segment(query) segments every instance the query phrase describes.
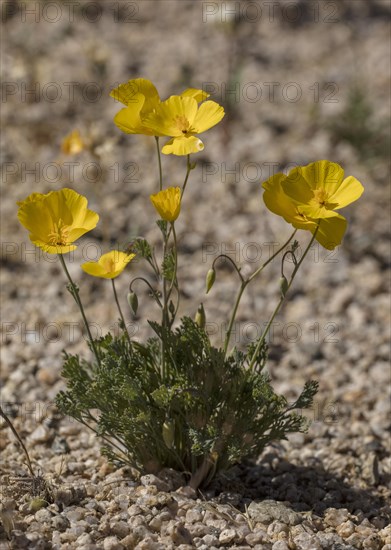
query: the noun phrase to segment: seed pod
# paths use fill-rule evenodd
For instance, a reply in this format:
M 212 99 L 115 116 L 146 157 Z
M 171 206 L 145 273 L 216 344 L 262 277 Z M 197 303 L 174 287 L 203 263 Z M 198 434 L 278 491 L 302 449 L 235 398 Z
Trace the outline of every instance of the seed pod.
M 213 285 L 215 281 L 216 277 L 216 272 L 214 268 L 211 268 L 208 272 L 206 278 L 206 294 L 209 292 Z
M 285 297 L 286 293 L 288 289 L 288 282 L 285 276 L 282 276 L 279 280 L 279 284 L 282 297 Z
M 129 292 L 127 296 L 127 300 L 132 310 L 135 315 L 137 314 L 138 306 L 138 300 L 137 295 L 133 292 Z
M 203 329 L 205 328 L 206 322 L 206 317 L 204 308 L 202 302 L 199 306 L 195 317 L 195 321 L 198 326 Z
M 162 435 L 165 445 L 166 443 L 167 448 L 171 449 L 173 446 L 175 435 L 175 424 L 174 420 L 168 419 L 163 423 L 162 434 Z

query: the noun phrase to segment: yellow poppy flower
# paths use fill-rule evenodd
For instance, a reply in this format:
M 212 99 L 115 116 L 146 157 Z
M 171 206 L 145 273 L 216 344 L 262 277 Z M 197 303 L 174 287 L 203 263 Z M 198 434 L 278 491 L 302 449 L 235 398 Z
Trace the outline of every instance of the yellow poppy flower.
M 29 238 L 35 245 L 52 254 L 63 254 L 74 250 L 78 247 L 72 243 L 89 231 L 95 228 L 99 219 L 99 215 L 87 208 L 87 199 L 73 190 L 65 188 L 58 191 L 53 191 L 46 194 L 33 193 L 23 201 L 18 202 L 18 218 L 20 222 L 30 233 Z
M 325 160 L 321 160 L 307 165 L 303 167 L 297 167 L 292 169 L 282 184 L 283 189 L 286 195 L 295 201 L 300 212 L 312 218 L 317 219 L 331 217 L 335 216 L 333 211 L 346 206 L 358 199 L 364 191 L 362 184 L 355 178 L 352 175 L 344 179 L 344 171 L 342 167 L 336 163 Z
M 166 221 L 173 222 L 178 218 L 180 212 L 181 200 L 181 191 L 179 187 L 170 187 L 164 190 L 163 190 L 156 194 L 150 196 L 151 201 L 162 219 Z
M 113 279 L 122 273 L 126 266 L 135 256 L 135 254 L 128 254 L 124 252 L 114 250 L 102 255 L 97 262 L 87 262 L 81 265 L 83 271 L 93 276 L 108 279 Z
M 123 131 L 130 134 L 138 134 L 155 135 L 152 131 L 144 126 L 142 122 L 142 117 L 151 112 L 160 104 L 160 98 L 156 88 L 151 81 L 142 78 L 130 80 L 126 83 L 120 85 L 115 89 L 111 91 L 110 96 L 123 103 L 126 107 L 122 109 L 115 115 L 114 120 L 115 124 Z
M 363 185 L 351 176 L 343 180 L 344 172 L 340 165 L 327 161 L 317 161 L 306 166 L 292 169 L 287 176 L 281 173 L 274 175 L 261 185 L 265 190 L 263 197 L 265 203 L 269 210 L 281 216 L 289 223 L 298 229 L 310 230 L 313 235 L 319 224 L 316 240 L 326 248 L 331 250 L 340 244 L 347 227 L 347 220 L 334 210 L 341 208 L 358 199 L 363 191 Z
M 86 145 L 82 139 L 79 130 L 74 130 L 64 138 L 61 145 L 61 149 L 64 154 L 70 155 L 74 155 L 79 153 L 85 149 Z
M 123 103 L 126 107 L 120 110 L 114 118 L 115 123 L 123 132 L 131 134 L 141 134 L 158 136 L 163 135 L 156 131 L 147 127 L 143 124 L 143 120 L 147 115 L 155 110 L 161 102 L 159 95 L 156 88 L 151 81 L 141 78 L 130 80 L 126 83 L 120 85 L 109 93 L 113 98 Z M 192 97 L 198 102 L 204 101 L 209 95 L 201 90 L 190 88 L 181 93 L 185 97 Z
M 213 101 L 208 100 L 198 105 L 197 101 L 193 96 L 172 96 L 164 102 L 160 103 L 158 107 L 144 119 L 144 125 L 149 128 L 156 135 L 163 135 L 173 137 L 162 148 L 163 154 L 186 155 L 203 150 L 204 146 L 201 140 L 196 136 L 217 124 L 224 116 L 224 109 L 220 105 Z

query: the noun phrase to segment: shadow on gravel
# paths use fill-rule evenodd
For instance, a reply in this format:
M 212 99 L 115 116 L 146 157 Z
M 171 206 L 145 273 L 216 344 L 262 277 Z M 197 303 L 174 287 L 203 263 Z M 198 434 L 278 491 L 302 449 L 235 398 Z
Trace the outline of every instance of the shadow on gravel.
M 244 511 L 251 501 L 260 502 L 267 500 L 283 501 L 287 507 L 296 512 L 311 512 L 323 518 L 326 508 L 344 508 L 354 515 L 364 515 L 369 519 L 376 517 L 391 521 L 391 508 L 384 498 L 375 493 L 375 489 L 354 487 L 341 477 L 325 470 L 321 463 L 309 466 L 296 466 L 282 459 L 277 462 L 273 461 L 273 468 L 265 455 L 260 464 L 256 465 L 249 463 L 233 468 L 223 476 L 218 477 L 208 488 L 204 495 L 223 504 L 230 504 Z

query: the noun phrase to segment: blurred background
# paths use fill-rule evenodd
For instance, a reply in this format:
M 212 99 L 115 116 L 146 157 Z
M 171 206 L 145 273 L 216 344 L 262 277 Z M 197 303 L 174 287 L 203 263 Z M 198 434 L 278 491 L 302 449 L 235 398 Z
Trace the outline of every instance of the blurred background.
M 205 150 L 192 158 L 198 163 L 189 180 L 181 216 L 177 225 L 181 253 L 179 273 L 183 291 L 180 314 L 194 316 L 199 303 L 203 301 L 213 342 L 220 343 L 238 283 L 229 264 L 221 265 L 213 291 L 206 297 L 204 291 L 205 276 L 216 255 L 226 252 L 249 272 L 269 257 L 271 247 L 286 240 L 292 229 L 280 218 L 265 210 L 260 183 L 274 173 L 323 158 L 337 162 L 364 184 L 365 195 L 343 212 L 350 224 L 342 246 L 332 253 L 314 246 L 276 323 L 270 341 L 270 370 L 274 383 L 290 399 L 310 376 L 320 379 L 320 403 L 332 403 L 329 421 L 351 429 L 352 441 L 369 431 L 382 440 L 387 426 L 388 345 L 389 327 L 388 267 L 389 195 L 388 179 L 390 111 L 389 0 L 233 2 L 174 1 L 2 2 L 2 228 L 2 361 L 3 403 L 51 401 L 64 384 L 60 377 L 62 349 L 87 354 L 78 312 L 67 290 L 57 257 L 44 255 L 29 242 L 27 232 L 18 224 L 16 202 L 33 192 L 44 193 L 67 186 L 88 197 L 90 208 L 100 213 L 100 223 L 68 258 L 69 270 L 80 286 L 82 299 L 97 335 L 116 329 L 117 314 L 108 281 L 94 279 L 81 272 L 80 262 L 96 259 L 112 247 L 125 247 L 138 235 L 159 246 L 159 236 L 149 195 L 159 188 L 154 138 L 124 135 L 112 122 L 120 106 L 108 94 L 118 84 L 137 77 L 151 79 L 163 99 L 188 87 L 203 88 L 227 110 L 223 122 L 203 135 Z M 251 285 L 240 306 L 233 344 L 244 345 L 259 335 L 278 298 L 279 263 L 275 261 L 265 275 Z M 139 315 L 132 318 L 125 299 L 131 277 L 148 272 L 141 260 L 130 265 L 117 284 L 132 336 L 140 339 L 149 334 L 146 318 L 157 319 L 157 312 L 145 288 L 139 286 Z M 187 168 L 185 157 L 163 157 L 164 185 L 181 185 Z M 62 139 L 77 128 L 86 147 L 75 155 L 61 149 Z M 302 247 L 310 236 L 302 232 L 299 236 Z

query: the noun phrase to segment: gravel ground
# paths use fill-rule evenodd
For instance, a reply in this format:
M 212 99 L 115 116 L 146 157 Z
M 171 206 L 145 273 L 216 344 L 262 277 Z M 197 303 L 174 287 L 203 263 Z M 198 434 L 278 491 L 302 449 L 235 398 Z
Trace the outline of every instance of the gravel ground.
M 32 484 L 20 449 L 7 425 L 1 425 L 1 505 L 0 548 L 109 550 L 183 548 L 250 548 L 280 550 L 312 550 L 391 549 L 390 488 L 389 252 L 388 161 L 387 132 L 389 116 L 389 1 L 233 2 L 148 1 L 142 2 L 77 2 L 73 13 L 66 2 L 36 2 L 37 16 L 25 13 L 25 3 L 3 3 L 2 68 L 2 256 L 2 403 L 25 442 L 42 485 Z M 83 274 L 78 264 L 117 242 L 123 244 L 138 234 L 158 242 L 148 195 L 156 190 L 156 163 L 152 139 L 122 135 L 111 121 L 119 106 L 107 96 L 116 83 L 140 76 L 153 80 L 164 98 L 189 86 L 208 88 L 228 112 L 224 122 L 206 134 L 204 151 L 198 155 L 177 229 L 182 256 L 180 268 L 184 298 L 181 314 L 193 315 L 200 300 L 205 304 L 211 337 L 218 343 L 235 289 L 234 275 L 226 266 L 220 270 L 213 291 L 204 298 L 204 276 L 217 253 L 229 252 L 234 259 L 252 268 L 270 253 L 270 243 L 282 243 L 291 230 L 282 220 L 265 211 L 258 183 L 267 178 L 272 165 L 284 171 L 290 163 L 304 164 L 323 157 L 340 163 L 364 184 L 365 195 L 345 211 L 350 225 L 342 247 L 332 254 L 315 246 L 274 326 L 270 344 L 269 369 L 275 388 L 291 400 L 309 378 L 317 378 L 321 385 L 312 410 L 306 413 L 313 422 L 307 434 L 295 434 L 268 447 L 257 461 L 235 467 L 195 495 L 178 473 L 167 471 L 138 479 L 127 469 L 116 470 L 101 457 L 97 438 L 69 419 L 58 416 L 52 402 L 64 385 L 61 376 L 61 349 L 86 354 L 84 337 L 57 261 L 34 250 L 16 219 L 16 202 L 33 191 L 44 192 L 67 185 L 88 196 L 90 207 L 100 212 L 101 224 L 69 260 L 70 273 L 79 281 L 88 316 L 95 320 L 95 331 L 115 330 L 110 286 Z M 240 308 L 234 339 L 244 345 L 260 331 L 277 298 L 278 263 L 272 263 L 264 278 L 249 288 Z M 60 152 L 61 139 L 76 126 L 90 145 L 90 150 L 70 158 Z M 140 292 L 139 316 L 128 320 L 136 338 L 147 336 L 146 318 L 155 315 L 147 295 Z M 185 171 L 184 159 L 163 159 L 168 184 L 180 184 Z M 53 502 L 45 507 L 33 496 L 44 488 Z M 129 281 L 125 275 L 118 279 L 118 289 L 124 299 Z M 134 273 L 143 273 L 143 264 L 136 264 Z M 235 11 L 230 20 L 226 6 Z M 300 234 L 302 246 L 309 236 Z

